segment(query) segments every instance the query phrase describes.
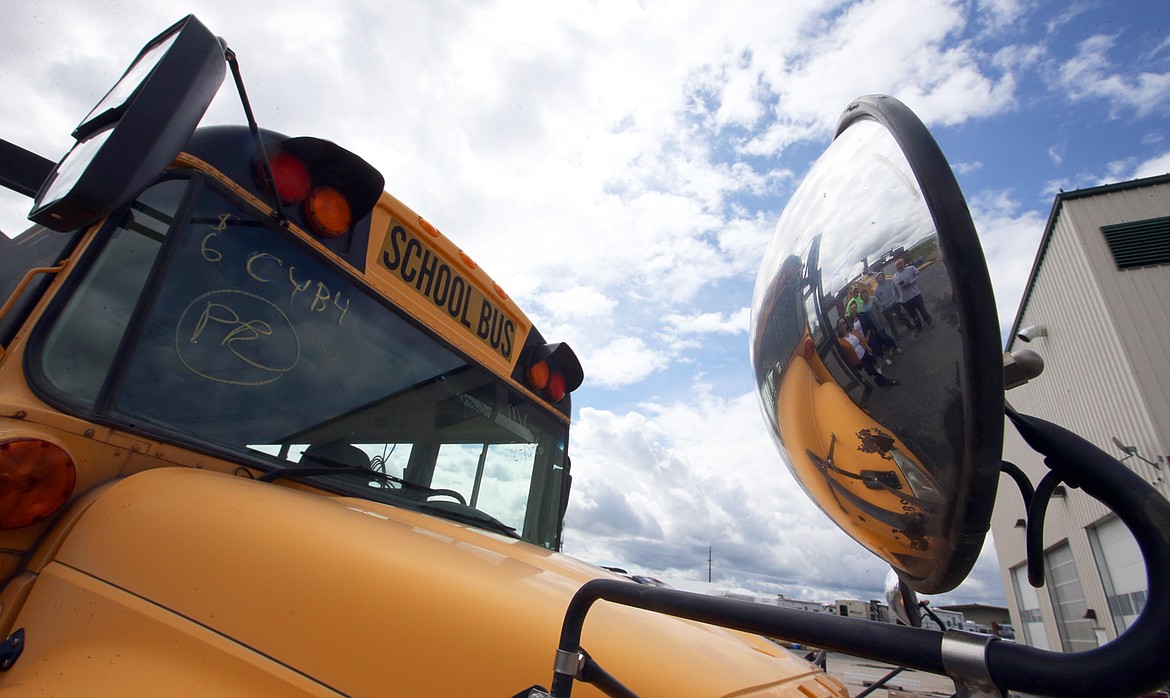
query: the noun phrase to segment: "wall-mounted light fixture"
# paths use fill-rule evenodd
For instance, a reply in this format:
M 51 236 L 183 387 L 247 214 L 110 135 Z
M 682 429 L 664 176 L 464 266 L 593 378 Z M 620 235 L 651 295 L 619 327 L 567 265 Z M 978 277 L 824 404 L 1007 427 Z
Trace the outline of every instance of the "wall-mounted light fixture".
M 1036 325 L 1030 325 L 1020 330 L 1017 334 L 1017 338 L 1024 342 L 1030 342 L 1035 338 L 1047 336 L 1047 330 L 1046 325 L 1038 324 Z
M 1127 455 L 1119 461 L 1123 462 L 1131 457 L 1135 457 L 1144 462 L 1158 469 L 1162 469 L 1159 463 L 1146 459 L 1139 454 L 1136 446 L 1125 444 L 1116 437 L 1111 437 L 1114 445 Z

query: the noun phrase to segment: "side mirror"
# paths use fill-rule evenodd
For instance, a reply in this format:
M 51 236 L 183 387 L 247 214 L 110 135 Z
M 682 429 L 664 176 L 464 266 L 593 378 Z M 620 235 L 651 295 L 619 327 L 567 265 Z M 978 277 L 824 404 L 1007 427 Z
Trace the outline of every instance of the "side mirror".
M 974 565 L 989 525 L 1000 468 L 1004 410 L 1002 350 L 989 276 L 970 215 L 948 163 L 926 128 L 910 110 L 892 97 L 870 96 L 855 101 L 844 111 L 833 143 L 811 169 L 783 212 L 757 278 L 751 326 L 751 356 L 758 393 L 772 435 L 794 476 L 819 507 L 845 531 L 892 566 L 911 589 L 932 595 L 957 587 Z
M 904 106 L 890 97 L 870 96 L 851 103 L 840 120 L 835 140 L 810 171 L 783 212 L 757 279 L 749 346 L 758 393 L 770 431 L 799 484 L 840 527 L 895 568 L 887 583 L 889 605 L 905 612 L 903 622 L 915 627 L 916 593 L 942 593 L 958 585 L 973 566 L 985 536 L 1001 470 L 1016 479 L 1025 501 L 1029 580 L 1042 579 L 1044 518 L 1049 499 L 1061 483 L 1078 488 L 1114 512 L 1134 536 L 1145 564 L 1149 596 L 1139 616 L 1121 636 L 1098 648 L 1072 653 L 1054 652 L 957 629 L 939 631 L 776 608 L 599 578 L 582 585 L 565 613 L 551 695 L 567 697 L 574 680 L 608 682 L 611 678 L 583 653 L 580 642 L 586 612 L 598 599 L 832 649 L 951 677 L 960 696 L 1003 696 L 1008 689 L 1039 695 L 1141 696 L 1170 681 L 1170 634 L 1170 535 L 1170 502 L 1147 482 L 1090 442 L 1052 423 L 1014 411 L 1004 401 L 1005 377 L 1015 386 L 1037 375 L 1043 363 L 1031 352 L 1002 353 L 988 273 L 967 208 L 950 168 L 923 124 Z M 1049 469 L 1034 488 L 1020 469 L 1001 461 L 1004 415 Z M 892 283 L 907 318 L 900 339 L 877 336 L 898 327 L 897 303 L 880 303 Z
M 223 45 L 195 16 L 187 16 L 147 44 L 121 78 L 72 133 L 77 142 L 42 183 L 28 218 L 55 231 L 68 231 L 91 223 L 129 200 L 154 181 L 183 149 L 226 75 Z

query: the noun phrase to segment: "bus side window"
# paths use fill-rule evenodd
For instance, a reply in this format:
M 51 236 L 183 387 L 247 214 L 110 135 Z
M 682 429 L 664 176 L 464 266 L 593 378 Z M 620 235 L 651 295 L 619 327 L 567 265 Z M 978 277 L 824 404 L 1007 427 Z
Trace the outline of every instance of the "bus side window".
M 70 299 L 47 337 L 42 354 L 41 371 L 56 389 L 89 405 L 96 402 L 143 288 L 186 185 L 184 181 L 170 181 L 156 185 L 142 195 L 127 211 L 118 228 L 112 232 L 100 254 Z
M 80 231 L 66 234 L 50 230 L 40 226 L 34 226 L 11 240 L 0 231 L 0 303 L 6 303 L 28 271 L 35 268 L 51 268 L 66 255 L 80 236 Z M 4 317 L 0 319 L 0 345 L 6 346 L 19 329 L 36 300 L 40 297 L 52 279 L 52 275 L 44 274 L 38 279 L 34 279 L 24 290 L 20 297 Z

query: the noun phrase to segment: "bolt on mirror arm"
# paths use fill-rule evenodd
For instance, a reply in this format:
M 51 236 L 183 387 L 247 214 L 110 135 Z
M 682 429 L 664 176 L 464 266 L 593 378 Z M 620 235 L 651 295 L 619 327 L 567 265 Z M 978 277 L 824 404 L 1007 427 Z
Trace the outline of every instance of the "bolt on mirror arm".
M 1055 472 L 1113 510 L 1133 534 L 1145 561 L 1149 595 L 1142 612 L 1130 627 L 1115 640 L 1093 650 L 1066 654 L 1006 643 L 992 643 L 987 650 L 987 664 L 995 684 L 1037 694 L 1104 695 L 1138 695 L 1158 688 L 1170 680 L 1170 666 L 1164 661 L 1170 650 L 1170 592 L 1170 501 L 1118 461 L 1073 432 L 1046 421 L 1020 414 L 1008 405 L 1006 413 L 1029 446 L 1045 456 L 1045 463 Z

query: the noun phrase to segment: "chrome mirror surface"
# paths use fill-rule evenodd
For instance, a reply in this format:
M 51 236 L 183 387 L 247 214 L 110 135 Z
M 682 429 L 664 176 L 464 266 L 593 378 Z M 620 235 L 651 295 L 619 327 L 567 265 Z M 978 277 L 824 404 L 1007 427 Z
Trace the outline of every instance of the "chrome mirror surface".
M 912 627 L 922 627 L 922 614 L 916 593 L 912 590 L 900 579 L 895 571 L 891 569 L 887 575 L 885 582 L 885 593 L 887 605 L 891 611 L 902 624 Z
M 890 97 L 870 96 L 852 103 L 841 119 L 835 140 L 810 170 L 782 214 L 756 280 L 751 327 L 751 353 L 757 391 L 771 433 L 795 478 L 823 511 L 856 540 L 893 566 L 908 587 L 922 593 L 938 593 L 956 587 L 972 568 L 988 528 L 998 475 L 1003 425 L 1002 355 L 990 282 L 969 212 L 947 163 L 926 128 L 905 106 Z

